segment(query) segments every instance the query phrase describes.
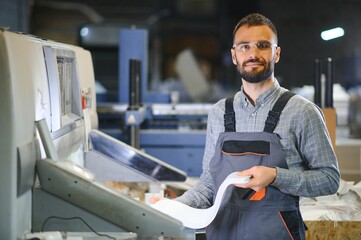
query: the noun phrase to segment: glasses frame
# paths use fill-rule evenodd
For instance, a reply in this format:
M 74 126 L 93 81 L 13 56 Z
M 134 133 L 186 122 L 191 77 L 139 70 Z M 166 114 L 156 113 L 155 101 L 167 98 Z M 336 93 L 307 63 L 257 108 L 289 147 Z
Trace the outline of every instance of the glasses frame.
M 268 41 L 256 41 L 252 42 L 242 42 L 237 44 L 233 44 L 232 49 L 234 49 L 236 51 L 243 53 L 248 53 L 251 51 L 252 45 L 258 51 L 262 53 L 266 53 L 272 51 L 273 46 L 275 48 L 279 47 L 277 46 L 279 45 L 270 42 Z M 259 45 L 263 43 L 266 43 L 270 45 L 270 48 L 266 49 L 261 49 L 260 50 Z M 245 49 L 240 46 L 247 46 L 245 45 L 250 45 L 250 47 L 249 49 Z

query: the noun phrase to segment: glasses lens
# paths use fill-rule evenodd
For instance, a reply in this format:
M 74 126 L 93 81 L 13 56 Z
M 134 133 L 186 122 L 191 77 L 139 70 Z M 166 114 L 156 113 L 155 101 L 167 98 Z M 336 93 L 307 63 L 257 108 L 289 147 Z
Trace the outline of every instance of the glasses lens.
M 258 50 L 263 51 L 270 51 L 271 49 L 271 43 L 269 42 L 264 41 L 262 42 L 258 42 L 256 45 Z
M 232 47 L 236 50 L 240 52 L 247 53 L 251 50 L 252 47 L 254 47 L 259 51 L 263 53 L 266 53 L 271 51 L 273 46 L 270 42 L 266 41 L 261 41 L 259 42 L 253 42 L 236 44 Z

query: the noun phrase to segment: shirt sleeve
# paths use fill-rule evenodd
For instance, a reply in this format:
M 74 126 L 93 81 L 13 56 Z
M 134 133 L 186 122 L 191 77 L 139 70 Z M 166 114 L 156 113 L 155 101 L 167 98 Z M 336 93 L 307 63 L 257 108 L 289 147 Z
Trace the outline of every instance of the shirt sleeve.
M 285 193 L 298 196 L 309 197 L 319 196 L 332 194 L 336 192 L 339 186 L 340 176 L 337 159 L 332 146 L 329 134 L 327 130 L 324 117 L 322 112 L 317 106 L 310 102 L 307 103 L 301 102 L 301 104 L 291 107 L 295 109 L 299 108 L 303 109 L 293 116 L 294 127 L 295 131 L 290 133 L 289 144 L 285 146 L 286 158 L 289 169 L 277 168 L 277 176 L 272 185 L 278 188 Z
M 205 150 L 203 158 L 203 163 L 202 165 L 203 171 L 198 182 L 192 188 L 188 190 L 181 196 L 175 199 L 176 200 L 181 202 L 192 207 L 199 208 L 206 208 L 210 207 L 213 203 L 214 191 L 214 186 L 209 167 L 210 162 L 214 154 L 216 142 L 218 138 L 219 132 L 215 126 L 219 126 L 219 119 L 216 105 L 210 111 L 208 116 L 207 127 Z

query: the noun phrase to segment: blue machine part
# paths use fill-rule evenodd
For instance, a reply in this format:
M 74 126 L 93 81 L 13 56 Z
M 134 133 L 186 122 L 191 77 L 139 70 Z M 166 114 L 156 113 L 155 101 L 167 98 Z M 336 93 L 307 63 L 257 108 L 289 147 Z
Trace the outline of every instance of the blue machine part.
M 202 174 L 202 162 L 205 144 L 206 132 L 201 130 L 197 131 L 187 131 L 155 130 L 142 130 L 140 136 L 141 148 L 145 150 L 149 154 L 156 157 L 161 160 L 186 172 L 187 176 L 198 177 Z
M 212 105 L 178 104 L 174 106 L 169 104 L 165 105 L 153 104 L 151 108 L 147 108 L 145 120 L 141 125 L 140 138 L 140 148 L 145 150 L 149 154 L 154 156 L 161 160 L 186 172 L 188 176 L 193 176 L 197 177 L 201 175 L 202 171 L 202 162 L 205 144 L 206 132 L 207 114 Z M 122 127 L 128 125 L 123 121 L 127 111 L 125 105 L 123 110 L 116 106 L 104 105 L 103 103 L 102 108 L 98 108 L 99 126 L 100 130 L 117 139 L 125 142 L 129 141 Z
M 118 97 L 119 103 L 129 104 L 129 79 L 130 81 L 129 60 L 134 59 L 141 61 L 141 73 L 140 80 L 141 84 L 140 88 L 141 102 L 148 103 L 170 103 L 170 93 L 164 93 L 154 92 L 148 91 L 148 51 L 149 47 L 148 40 L 148 30 L 144 29 L 121 29 L 119 32 L 119 88 Z
M 130 75 L 129 68 L 129 59 L 138 59 L 141 63 L 141 87 L 140 91 L 142 97 L 146 91 L 147 87 L 148 69 L 148 31 L 145 29 L 121 29 L 119 33 L 119 42 L 120 40 L 119 49 L 119 103 L 129 103 L 129 79 Z

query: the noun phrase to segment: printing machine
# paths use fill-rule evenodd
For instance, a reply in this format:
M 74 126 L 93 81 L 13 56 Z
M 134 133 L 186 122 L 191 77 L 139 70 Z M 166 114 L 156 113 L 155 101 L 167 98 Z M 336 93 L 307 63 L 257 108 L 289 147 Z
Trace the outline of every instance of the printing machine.
M 108 176 L 117 181 L 183 181 L 187 178 L 184 172 L 152 156 L 126 144 L 98 130 L 93 68 L 90 52 L 81 48 L 6 30 L 0 28 L 0 108 L 1 112 L 0 163 L 0 193 L 0 239 L 109 239 L 177 239 L 194 239 L 194 232 L 184 228 L 180 222 L 159 212 L 144 204 L 103 184 L 101 176 Z M 100 172 L 89 171 L 102 168 Z
M 158 91 L 150 87 L 148 67 L 149 58 L 154 60 L 154 56 L 149 57 L 149 52 L 148 30 L 144 28 L 119 28 L 107 32 L 113 34 L 118 33 L 118 70 L 119 68 L 117 99 L 110 97 L 111 91 L 97 94 L 98 99 L 97 110 L 99 118 L 99 129 L 115 138 L 126 142 L 144 150 L 148 153 L 186 172 L 189 177 L 200 177 L 202 170 L 202 162 L 205 144 L 207 116 L 209 109 L 214 105 L 201 100 L 212 95 L 209 85 L 196 60 L 191 51 L 187 49 L 176 56 L 176 67 L 180 80 L 193 101 L 192 103 L 180 103 L 175 91 Z M 95 40 L 96 31 L 88 25 L 87 29 L 89 33 L 86 39 L 86 47 L 91 47 L 91 39 Z M 132 98 L 138 95 L 140 108 L 130 109 Z M 134 81 L 139 94 L 131 94 Z M 99 38 L 96 47 L 103 42 Z

